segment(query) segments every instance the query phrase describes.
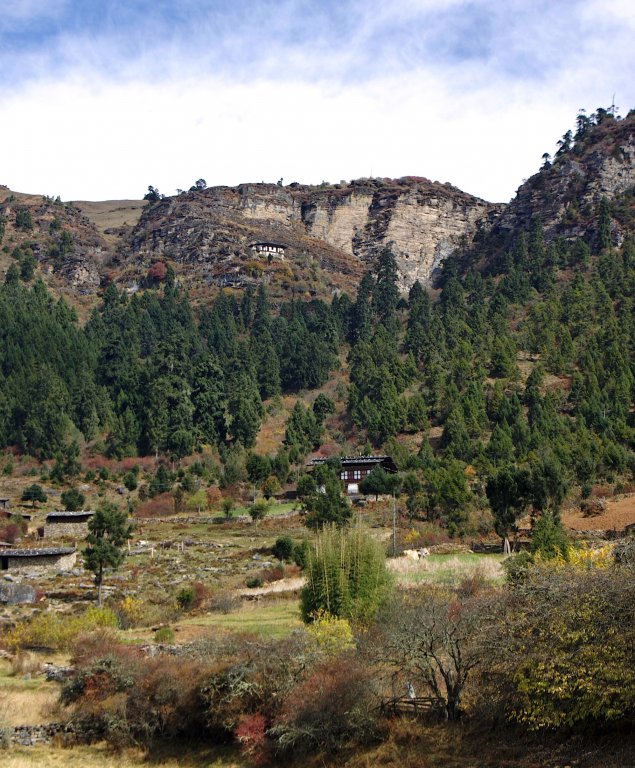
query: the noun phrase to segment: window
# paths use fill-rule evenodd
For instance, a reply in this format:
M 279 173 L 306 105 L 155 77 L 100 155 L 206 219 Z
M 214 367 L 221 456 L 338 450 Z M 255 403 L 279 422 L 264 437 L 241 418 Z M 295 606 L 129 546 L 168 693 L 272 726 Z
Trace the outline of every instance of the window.
M 357 469 L 353 471 L 353 479 L 357 480 L 361 479 L 362 475 L 361 470 Z

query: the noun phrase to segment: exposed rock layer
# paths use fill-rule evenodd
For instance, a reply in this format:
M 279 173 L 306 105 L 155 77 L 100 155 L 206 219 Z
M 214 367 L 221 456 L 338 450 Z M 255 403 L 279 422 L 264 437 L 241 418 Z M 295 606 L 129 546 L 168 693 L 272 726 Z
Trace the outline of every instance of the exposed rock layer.
M 489 226 L 493 217 L 501 208 L 464 193 L 452 186 L 409 178 L 396 181 L 364 180 L 323 188 L 294 185 L 287 187 L 264 184 L 246 184 L 235 188 L 215 187 L 161 200 L 146 211 L 129 238 L 127 246 L 135 257 L 148 261 L 164 258 L 183 264 L 197 264 L 211 277 L 220 275 L 253 257 L 250 245 L 256 241 L 272 241 L 286 246 L 285 259 L 292 262 L 303 257 L 316 259 L 325 270 L 357 275 L 374 263 L 383 248 L 390 246 L 396 257 L 404 290 L 416 280 L 427 282 L 436 266 L 459 246 L 470 242 L 479 228 Z

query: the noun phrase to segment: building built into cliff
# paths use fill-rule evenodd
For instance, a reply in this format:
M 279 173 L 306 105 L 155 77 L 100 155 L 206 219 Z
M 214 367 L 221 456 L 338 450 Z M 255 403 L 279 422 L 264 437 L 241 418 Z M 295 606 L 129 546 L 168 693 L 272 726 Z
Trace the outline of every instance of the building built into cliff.
M 284 260 L 287 246 L 279 243 L 269 242 L 255 242 L 250 245 L 252 252 L 259 257 L 265 257 L 270 261 L 274 259 Z

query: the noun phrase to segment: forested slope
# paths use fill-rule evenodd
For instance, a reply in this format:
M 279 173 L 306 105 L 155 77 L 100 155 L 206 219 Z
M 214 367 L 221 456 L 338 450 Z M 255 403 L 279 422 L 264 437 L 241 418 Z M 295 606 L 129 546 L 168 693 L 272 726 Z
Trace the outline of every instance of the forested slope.
M 41 283 L 12 269 L 0 291 L 0 447 L 11 446 L 47 459 L 76 442 L 115 458 L 152 454 L 179 459 L 209 445 L 226 465 L 228 456 L 249 451 L 282 394 L 299 398 L 275 457 L 279 480 L 288 481 L 290 463 L 301 465 L 308 452 L 323 446 L 328 454 L 381 449 L 394 455 L 401 469 L 410 473 L 405 487 L 410 513 L 438 519 L 454 533 L 484 525 L 482 511 L 488 504 L 497 510 L 497 527 L 503 532 L 524 508 L 556 511 L 568 493 L 588 495 L 594 482 L 629 482 L 635 469 L 633 403 L 635 374 L 633 298 L 635 285 L 634 196 L 630 186 L 609 199 L 604 195 L 578 210 L 580 235 L 562 237 L 551 221 L 546 232 L 537 207 L 525 226 L 483 235 L 477 248 L 445 261 L 436 289 L 430 291 L 415 282 L 407 297 L 399 294 L 400 279 L 394 254 L 387 247 L 361 282 L 355 300 L 341 293 L 330 300 L 271 302 L 265 286 L 225 293 L 195 309 L 169 269 L 162 286 L 129 296 L 111 284 L 83 328 L 64 301 L 54 301 Z M 562 152 L 584 156 L 597 130 L 605 138 L 607 117 L 590 125 Z M 335 398 L 321 391 L 337 368 L 340 382 Z M 543 167 L 545 190 L 560 159 Z M 616 122 L 622 135 L 633 117 Z M 507 487 L 515 487 L 513 498 L 504 496 Z

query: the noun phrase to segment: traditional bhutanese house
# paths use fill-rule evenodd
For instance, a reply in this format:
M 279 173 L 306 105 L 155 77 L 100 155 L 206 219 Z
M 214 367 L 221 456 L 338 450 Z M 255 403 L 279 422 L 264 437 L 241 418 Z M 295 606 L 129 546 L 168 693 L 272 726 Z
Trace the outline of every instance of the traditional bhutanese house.
M 83 510 L 79 511 L 57 511 L 49 513 L 46 518 L 44 529 L 44 538 L 57 538 L 67 536 L 71 537 L 82 538 L 86 536 L 88 532 L 88 522 L 96 512 L 90 510 Z
M 43 571 L 52 570 L 70 570 L 75 566 L 77 555 L 76 549 L 72 547 L 61 547 L 57 548 L 17 549 L 6 549 L 0 550 L 0 570 L 39 570 Z
M 270 261 L 274 259 L 284 260 L 287 247 L 283 244 L 271 242 L 255 242 L 250 245 L 251 250 L 255 255 L 266 258 Z
M 371 456 L 368 455 L 364 456 L 351 456 L 343 457 L 339 459 L 341 466 L 340 477 L 345 489 L 348 494 L 357 494 L 359 491 L 359 484 L 371 471 L 377 467 L 381 467 L 386 471 L 392 473 L 397 472 L 397 467 L 393 460 L 390 456 L 385 455 Z M 307 466 L 312 467 L 326 463 L 328 458 L 313 458 Z

